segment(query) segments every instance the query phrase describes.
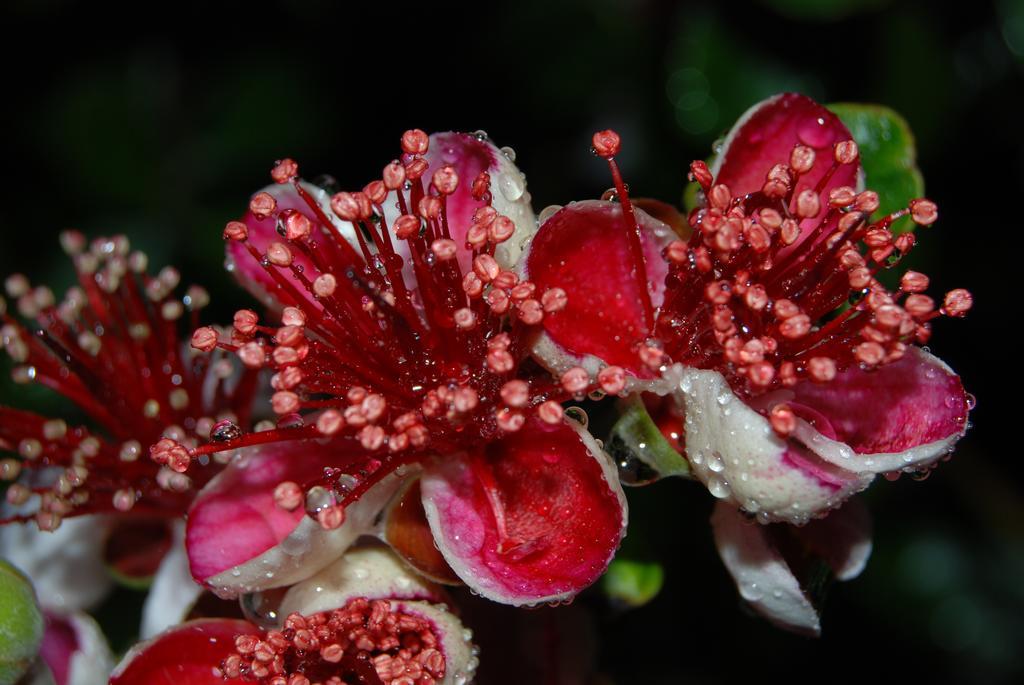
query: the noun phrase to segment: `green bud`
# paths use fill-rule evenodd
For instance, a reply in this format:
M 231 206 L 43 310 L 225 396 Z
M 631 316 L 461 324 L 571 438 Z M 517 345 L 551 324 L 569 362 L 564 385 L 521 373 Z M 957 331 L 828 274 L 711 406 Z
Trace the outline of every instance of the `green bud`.
M 664 575 L 661 565 L 657 563 L 650 563 L 621 559 L 616 559 L 611 563 L 602 580 L 602 586 L 607 596 L 615 602 L 634 608 L 642 606 L 651 601 L 658 593 L 663 585 Z
M 37 602 L 34 589 L 29 579 L 7 562 L 0 560 L 0 685 L 12 685 L 30 668 L 38 652 L 44 631 L 44 619 Z

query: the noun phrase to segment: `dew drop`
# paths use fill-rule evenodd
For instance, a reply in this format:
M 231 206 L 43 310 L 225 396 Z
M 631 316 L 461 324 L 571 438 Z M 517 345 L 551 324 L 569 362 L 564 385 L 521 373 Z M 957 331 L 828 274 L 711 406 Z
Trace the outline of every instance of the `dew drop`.
M 720 473 L 724 470 L 725 466 L 724 462 L 719 452 L 713 451 L 708 458 L 707 466 L 712 471 L 716 473 Z
M 215 424 L 211 430 L 210 437 L 211 441 L 218 442 L 229 442 L 237 439 L 242 436 L 242 429 L 235 423 L 229 420 L 222 420 Z
M 581 425 L 582 428 L 587 429 L 589 422 L 589 418 L 587 412 L 580 407 L 572 406 L 565 409 L 564 414 L 567 418 Z
M 305 509 L 307 514 L 311 516 L 315 516 L 322 510 L 336 503 L 334 495 L 331 491 L 321 486 L 314 486 L 307 491 Z
M 243 594 L 239 599 L 240 608 L 245 618 L 263 629 L 268 630 L 277 627 L 278 617 L 278 610 L 287 588 L 281 588 L 259 592 Z
M 721 499 L 728 498 L 731 494 L 731 489 L 725 481 L 713 475 L 708 481 L 707 486 L 710 493 L 715 497 Z
M 798 127 L 797 134 L 802 143 L 814 148 L 823 148 L 833 141 L 831 131 L 827 128 L 825 120 L 823 117 L 812 115 L 804 120 Z
M 525 184 L 521 175 L 515 172 L 512 172 L 501 175 L 498 184 L 500 192 L 505 199 L 510 202 L 516 202 L 522 197 L 525 191 Z
M 754 602 L 761 600 L 764 595 L 762 588 L 755 582 L 744 582 L 740 584 L 739 591 L 744 600 Z

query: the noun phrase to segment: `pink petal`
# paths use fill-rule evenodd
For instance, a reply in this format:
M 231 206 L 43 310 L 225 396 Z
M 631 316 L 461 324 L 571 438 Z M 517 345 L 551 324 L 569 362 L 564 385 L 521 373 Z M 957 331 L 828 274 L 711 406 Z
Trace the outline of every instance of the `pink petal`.
M 778 544 L 781 538 L 789 536 L 801 558 L 810 555 L 827 563 L 836 579 L 844 581 L 854 578 L 863 570 L 871 551 L 871 535 L 870 516 L 858 498 L 823 519 L 814 520 L 802 527 L 787 527 L 782 524 L 764 526 L 751 522 L 732 506 L 723 502 L 717 503 L 711 519 L 716 546 L 742 597 L 760 614 L 776 625 L 794 632 L 817 635 L 821 632 L 818 613 L 807 597 Z
M 244 287 L 265 305 L 276 311 L 293 302 L 291 297 L 280 290 L 278 283 L 252 254 L 243 242 L 228 240 L 226 246 L 229 268 Z M 339 219 L 330 208 L 330 197 L 325 191 L 311 184 L 303 182 L 302 187 L 318 204 L 322 213 L 334 223 L 328 228 L 318 219 L 317 214 L 301 196 L 291 183 L 271 185 L 259 191 L 269 193 L 277 201 L 277 211 L 292 210 L 298 211 L 311 221 L 314 227 L 319 226 L 335 232 L 358 249 L 358 245 L 352 224 Z M 278 221 L 274 215 L 261 219 L 248 210 L 242 220 L 248 230 L 248 243 L 262 255 L 272 242 L 287 242 L 277 231 Z M 295 265 L 301 268 L 311 282 L 320 273 L 302 250 L 294 249 L 292 253 Z M 293 284 L 309 305 L 318 308 L 319 304 L 297 279 L 288 270 L 271 267 Z
M 511 238 L 498 246 L 494 256 L 502 266 L 509 268 L 515 265 L 522 251 L 523 245 L 536 230 L 536 223 L 524 177 L 505 151 L 499 150 L 486 136 L 455 132 L 432 133 L 426 158 L 430 166 L 424 177 L 428 184 L 433 172 L 444 165 L 451 165 L 459 176 L 459 183 L 455 192 L 447 198 L 446 210 L 452 238 L 460 245 L 464 244 L 473 213 L 486 203 L 472 199 L 471 189 L 474 181 L 480 173 L 486 171 L 490 176 L 491 205 L 499 214 L 507 216 L 514 222 L 516 228 Z M 471 254 L 463 249 L 458 257 L 464 274 L 470 267 Z
M 113 656 L 101 629 L 92 617 L 82 611 L 65 615 L 47 613 L 45 634 L 40 650 L 40 657 L 49 669 L 56 685 L 94 685 L 107 679 L 113 667 Z
M 801 523 L 838 505 L 870 483 L 872 476 L 861 476 L 826 462 L 804 445 L 781 439 L 774 431 L 766 418 L 734 393 L 720 373 L 677 366 L 667 374 L 678 377 L 677 385 L 686 414 L 684 423 L 686 454 L 694 475 L 705 484 L 714 496 L 727 500 L 758 517 L 763 522 L 779 521 Z
M 756 398 L 754 407 L 735 395 L 719 372 L 675 367 L 668 375 L 677 376 L 686 414 L 685 428 L 687 456 L 696 477 L 706 484 L 713 495 L 732 501 L 764 522 L 781 521 L 799 524 L 838 506 L 851 495 L 868 486 L 876 473 L 926 468 L 947 453 L 966 430 L 969 402 L 958 377 L 936 357 L 916 348 L 909 348 L 903 359 L 870 372 L 857 369 L 844 370 L 835 380 L 825 384 L 802 383 L 792 388 Z M 797 429 L 786 441 L 775 434 L 763 413 L 784 402 L 798 414 Z
M 69 676 L 71 659 L 79 647 L 76 633 L 70 621 L 53 614 L 48 614 L 46 618 L 46 625 L 43 640 L 40 647 L 39 657 L 47 664 L 54 678 L 56 685 L 67 685 Z
M 726 137 L 722 151 L 717 157 L 711 169 L 716 184 L 726 184 L 734 198 L 761 190 L 770 169 L 777 164 L 788 164 L 793 147 L 799 144 L 814 148 L 817 158 L 812 169 L 800 178 L 792 195 L 794 209 L 797 195 L 805 189 L 814 189 L 833 164 L 833 144 L 852 139 L 852 135 L 836 115 L 804 95 L 786 93 L 774 96 L 755 105 L 742 115 Z M 831 189 L 842 186 L 859 187 L 860 164 L 846 164 L 839 167 L 820 192 L 826 200 Z M 802 224 L 805 229 L 815 225 L 819 220 L 813 217 Z
M 423 506 L 419 478 L 409 482 L 395 497 L 389 505 L 385 513 L 381 536 L 400 557 L 420 574 L 435 582 L 460 586 L 461 582 L 451 569 L 437 548 Z
M 641 304 L 641 293 L 627 240 L 626 225 L 620 204 L 602 201 L 583 201 L 563 207 L 544 222 L 530 244 L 524 263 L 525 276 L 536 284 L 540 292 L 556 287 L 564 289 L 569 298 L 563 310 L 544 316 L 543 333 L 533 350 L 544 365 L 556 373 L 578 364 L 595 373 L 602 363 L 620 366 L 644 377 L 652 375 L 641 367 L 635 347 L 650 334 Z M 670 227 L 637 209 L 636 216 L 642 228 L 648 294 L 655 309 L 662 303 L 667 264 L 660 253 L 662 248 L 677 236 Z
M 235 651 L 235 636 L 242 634 L 259 634 L 257 627 L 246 621 L 226 619 L 207 619 L 189 622 L 168 631 L 150 641 L 137 645 L 128 653 L 110 678 L 110 685 L 245 685 L 246 681 L 242 679 L 223 679 L 218 669 L 220 662 Z
M 336 443 L 318 444 L 315 440 L 256 448 L 236 459 L 201 491 L 189 512 L 186 543 L 193 578 L 223 596 L 227 596 L 290 584 L 307 577 L 340 556 L 356 537 L 368 531 L 377 515 L 401 481 L 391 474 L 346 509 L 345 523 L 333 530 L 325 530 L 300 508 L 290 512 L 275 505 L 273 491 L 283 480 L 301 484 L 314 481 L 326 466 L 339 466 L 345 463 L 343 448 Z
M 549 426 L 535 419 L 521 430 L 491 444 L 483 454 L 441 457 L 426 469 L 421 484 L 425 511 L 440 550 L 456 574 L 477 593 L 496 601 L 517 605 L 560 600 L 574 595 L 599 577 L 613 556 L 624 533 L 627 515 L 626 503 L 613 466 L 590 435 L 574 423 Z
M 842 372 L 832 382 L 821 384 L 806 382 L 793 386 L 791 405 L 800 417 L 802 408 L 810 409 L 808 425 L 813 431 L 824 434 L 824 440 L 812 438 L 822 458 L 853 471 L 878 472 L 926 464 L 942 455 L 965 432 L 970 408 L 969 400 L 959 377 L 940 360 L 916 347 L 910 347 L 902 359 L 870 372 L 854 367 Z M 851 450 L 826 448 L 844 442 Z

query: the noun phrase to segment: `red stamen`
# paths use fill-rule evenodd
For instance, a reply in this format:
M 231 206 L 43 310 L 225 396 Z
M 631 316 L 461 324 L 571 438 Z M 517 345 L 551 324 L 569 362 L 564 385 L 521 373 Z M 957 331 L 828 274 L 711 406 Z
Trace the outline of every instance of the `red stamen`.
M 951 291 L 938 311 L 932 299 L 922 294 L 929 279 L 918 272 L 906 272 L 896 293 L 889 293 L 876 278 L 878 270 L 891 267 L 915 245 L 912 234 L 892 235 L 891 222 L 908 212 L 919 225 L 930 225 L 938 216 L 934 203 L 919 198 L 907 208 L 870 223 L 869 214 L 880 206 L 877 193 L 841 187 L 830 190 L 825 207 L 820 196 L 827 181 L 839 166 L 858 162 L 858 148 L 852 140 L 836 143 L 831 160 L 820 161 L 811 148 L 795 145 L 786 164 L 778 164 L 768 171 L 762 191 L 737 199 L 726 186 L 716 183 L 702 163 L 691 164 L 691 176 L 701 184 L 709 204 L 691 215 L 692 239 L 672 242 L 664 252 L 671 269 L 655 332 L 663 347 L 640 349 L 641 360 L 649 366 L 670 360 L 691 366 L 717 369 L 743 394 L 761 393 L 805 378 L 824 383 L 853 363 L 869 368 L 900 358 L 907 343 L 928 338 L 927 322 L 938 315 L 961 316 L 971 307 L 971 295 L 965 290 Z M 810 172 L 816 164 L 829 164 L 818 187 L 801 191 L 790 204 L 796 179 Z M 653 359 L 652 348 L 667 359 Z
M 289 178 L 309 210 L 279 209 L 269 194 L 257 194 L 249 204 L 252 214 L 276 221 L 283 240 L 272 242 L 262 251 L 256 248 L 244 223 L 225 230 L 226 238 L 242 242 L 251 258 L 272 278 L 284 308 L 280 327 L 262 326 L 253 313 L 239 312 L 231 339 L 218 337 L 216 329 L 201 329 L 193 335 L 197 350 L 218 348 L 236 353 L 246 367 L 273 369 L 271 407 L 281 418 L 280 429 L 228 436 L 197 448 L 164 444 L 153 448 L 153 458 L 176 469 L 192 468 L 203 456 L 253 445 L 326 436 L 345 444 L 338 449 L 347 461 L 375 465 L 357 489 L 344 490 L 330 479 L 297 485 L 302 492 L 319 485 L 333 492 L 339 513 L 373 481 L 409 462 L 482 445 L 499 433 L 520 430 L 531 410 L 550 421 L 561 420 L 559 402 L 597 387 L 586 372 L 571 374 L 568 386 L 559 385 L 537 367 L 522 366 L 531 330 L 548 314 L 565 308 L 568 295 L 559 287 L 542 292 L 497 261 L 494 247 L 512 237 L 517 225 L 490 205 L 490 174 L 480 173 L 470 191 L 482 204 L 473 212 L 469 226 L 449 226 L 448 202 L 463 184 L 453 166 L 441 166 L 424 180 L 429 137 L 415 129 L 402 136 L 403 159 L 391 163 L 360 192 L 339 192 L 330 199 L 333 213 L 356 226 L 354 241 L 349 244 L 295 175 Z M 602 383 L 617 393 L 624 388 L 624 373 L 607 372 Z M 309 513 L 325 525 L 337 525 L 335 514 L 322 507 Z M 388 228 L 382 207 L 393 202 L 403 213 Z M 290 507 L 296 499 L 289 483 L 277 498 Z M 468 235 L 461 245 L 452 235 Z
M 224 415 L 246 424 L 255 378 L 245 371 L 229 391 L 225 381 L 235 373 L 223 354 L 194 358 L 180 342 L 178 323 L 187 308 L 194 322 L 210 298 L 203 289 L 192 287 L 181 301 L 171 296 L 180 279 L 176 271 L 166 268 L 154 277 L 146 273 L 146 255 L 131 252 L 126 238 L 98 239 L 88 246 L 82 234 L 68 232 L 60 241 L 74 258 L 80 281 L 58 305 L 47 288 L 32 289 L 24 275 L 7 278 L 8 295 L 18 298 L 19 313 L 34 320 L 30 328 L 0 309 L 0 335 L 5 349 L 19 366 L 13 376 L 20 381 L 45 384 L 74 402 L 94 421 L 95 431 L 0 406 L 0 449 L 19 452 L 18 468 L 3 468 L 6 480 L 31 479 L 39 499 L 38 511 L 6 520 L 34 520 L 51 529 L 64 517 L 93 512 L 135 512 L 160 516 L 179 517 L 187 507 L 193 490 L 208 481 L 221 465 L 212 462 L 192 468 L 189 477 L 178 473 L 192 463 L 187 449 L 157 451 L 161 461 L 138 460 L 144 445 L 158 443 L 165 436 L 176 445 L 195 446 Z M 206 326 L 195 331 L 192 346 L 210 352 L 217 348 L 219 332 Z M 14 482 L 8 489 L 8 499 L 26 504 L 33 492 Z
M 220 672 L 226 680 L 239 678 L 263 685 L 309 685 L 313 682 L 334 685 L 345 683 L 368 683 L 433 685 L 445 677 L 447 665 L 442 648 L 442 636 L 437 634 L 437 628 L 428 620 L 396 608 L 388 601 L 356 598 L 337 610 L 305 616 L 295 613 L 288 616 L 281 630 L 266 631 L 259 635 L 239 635 L 235 641 L 235 651 L 220 663 Z

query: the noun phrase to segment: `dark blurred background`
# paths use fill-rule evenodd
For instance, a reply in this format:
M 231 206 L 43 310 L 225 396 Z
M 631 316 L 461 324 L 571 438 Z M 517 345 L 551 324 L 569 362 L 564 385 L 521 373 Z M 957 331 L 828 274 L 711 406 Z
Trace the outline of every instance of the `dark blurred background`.
M 635 683 L 855 680 L 901 675 L 940 682 L 1020 682 L 1024 677 L 1024 518 L 1020 456 L 1013 431 L 1021 426 L 1012 326 L 1018 270 L 1024 98 L 1024 1 L 945 3 L 874 0 L 763 0 L 753 3 L 582 0 L 422 5 L 416 9 L 325 2 L 209 3 L 200 9 L 147 3 L 143 15 L 64 0 L 7 0 L 3 10 L 5 194 L 0 221 L 0 274 L 20 271 L 61 291 L 72 275 L 56 241 L 59 229 L 75 226 L 92 236 L 123 231 L 159 266 L 170 262 L 214 293 L 213 318 L 221 320 L 249 301 L 222 271 L 221 228 L 264 183 L 275 158 L 298 158 L 307 177 L 329 172 L 344 186 L 362 186 L 393 157 L 405 128 L 485 130 L 500 144 L 514 147 L 537 208 L 598 195 L 609 185 L 605 166 L 587 152 L 592 131 L 614 126 L 626 140 L 620 164 L 635 193 L 679 202 L 689 159 L 701 157 L 747 106 L 780 90 L 800 90 L 820 100 L 881 102 L 903 113 L 917 136 L 920 167 L 943 218 L 922 234 L 913 265 L 932 275 L 935 293 L 963 285 L 975 293 L 976 307 L 966 321 L 940 321 L 931 348 L 959 371 L 978 399 L 972 429 L 955 456 L 927 481 L 878 482 L 867 495 L 876 519 L 875 555 L 861 579 L 834 588 L 824 611 L 824 638 L 814 641 L 788 636 L 745 614 L 713 548 L 707 523 L 711 499 L 692 482 L 664 482 L 631 494 L 633 526 L 623 554 L 666 565 L 666 585 L 652 605 L 627 613 L 607 612 L 596 602 L 589 622 L 597 628 L 596 682 Z M 46 408 L 42 395 L 3 378 L 2 402 Z M 139 597 L 123 592 L 103 617 L 132 613 Z

